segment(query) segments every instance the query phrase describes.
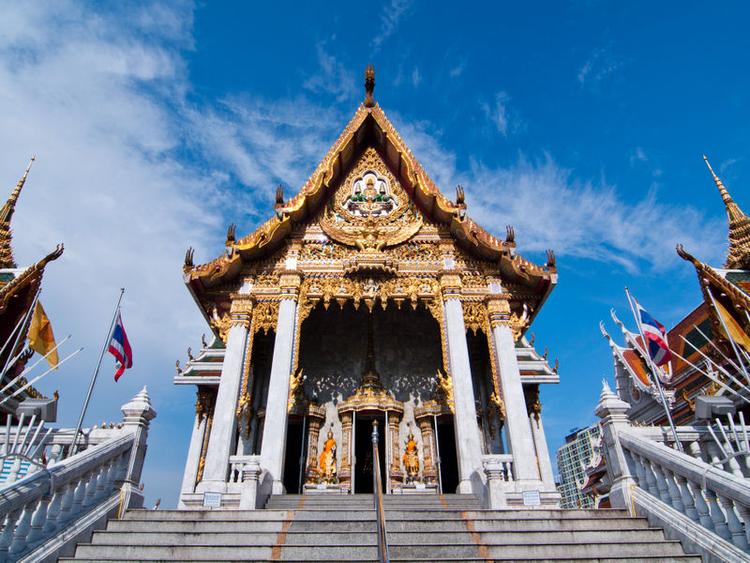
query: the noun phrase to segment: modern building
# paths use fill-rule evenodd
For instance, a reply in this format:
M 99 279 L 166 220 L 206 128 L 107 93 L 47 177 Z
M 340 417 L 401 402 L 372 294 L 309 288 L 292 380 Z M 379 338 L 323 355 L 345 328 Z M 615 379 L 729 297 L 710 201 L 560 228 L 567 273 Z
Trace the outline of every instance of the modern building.
M 596 456 L 600 445 L 601 433 L 598 423 L 589 427 L 571 432 L 565 439 L 565 444 L 557 450 L 557 463 L 560 479 L 558 487 L 561 497 L 561 508 L 592 508 L 595 503 L 594 498 L 581 490 L 586 480 L 586 469 Z

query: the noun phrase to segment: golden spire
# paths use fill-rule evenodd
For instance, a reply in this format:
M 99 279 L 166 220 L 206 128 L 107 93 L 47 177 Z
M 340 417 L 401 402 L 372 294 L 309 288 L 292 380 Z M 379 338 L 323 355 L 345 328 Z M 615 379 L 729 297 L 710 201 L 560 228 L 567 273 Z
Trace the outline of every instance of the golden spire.
M 750 220 L 734 201 L 726 188 L 711 166 L 707 156 L 703 155 L 704 160 L 715 182 L 726 208 L 729 224 L 729 246 L 725 267 L 733 269 L 750 269 Z
M 365 98 L 364 103 L 365 107 L 373 107 L 375 104 L 374 98 L 375 76 L 375 72 L 373 64 L 368 64 L 365 71 Z
M 15 210 L 15 206 L 29 173 L 31 167 L 36 157 L 32 156 L 26 169 L 6 202 L 0 210 L 0 269 L 5 268 L 15 268 L 16 264 L 13 256 L 11 244 L 12 239 L 11 222 L 12 217 Z

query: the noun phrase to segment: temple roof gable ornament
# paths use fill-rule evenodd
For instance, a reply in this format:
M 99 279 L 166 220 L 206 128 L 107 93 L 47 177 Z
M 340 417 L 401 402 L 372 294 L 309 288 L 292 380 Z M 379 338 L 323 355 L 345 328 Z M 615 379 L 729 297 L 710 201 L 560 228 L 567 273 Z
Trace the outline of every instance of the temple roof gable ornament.
M 729 246 L 726 261 L 726 267 L 730 269 L 750 269 L 750 219 L 740 208 L 732 198 L 722 181 L 714 171 L 706 155 L 702 156 L 711 174 L 724 203 L 729 221 Z
M 32 156 L 23 174 L 6 202 L 0 210 L 0 269 L 17 267 L 12 250 L 12 237 L 11 222 L 19 196 L 24 186 L 32 165 L 36 157 Z

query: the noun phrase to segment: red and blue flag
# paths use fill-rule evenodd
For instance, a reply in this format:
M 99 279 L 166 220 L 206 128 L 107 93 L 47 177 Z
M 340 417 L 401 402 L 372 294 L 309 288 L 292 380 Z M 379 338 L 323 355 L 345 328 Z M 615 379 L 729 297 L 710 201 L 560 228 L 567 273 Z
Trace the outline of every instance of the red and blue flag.
M 666 330 L 664 326 L 653 317 L 633 298 L 637 310 L 638 320 L 643 335 L 647 342 L 645 343 L 648 353 L 655 365 L 661 366 L 669 362 L 672 358 L 672 354 L 668 346 Z
M 117 320 L 114 326 L 108 347 L 108 352 L 113 355 L 117 363 L 117 370 L 114 376 L 115 381 L 117 382 L 126 369 L 132 368 L 133 363 L 132 358 L 132 351 L 122 321 L 120 313 L 118 312 Z

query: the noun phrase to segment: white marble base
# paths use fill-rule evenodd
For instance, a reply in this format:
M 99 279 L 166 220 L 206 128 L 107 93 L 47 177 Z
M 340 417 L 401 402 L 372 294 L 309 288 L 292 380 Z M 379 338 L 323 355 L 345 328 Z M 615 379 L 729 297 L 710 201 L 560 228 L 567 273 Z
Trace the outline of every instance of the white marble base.
M 307 495 L 326 494 L 349 494 L 349 489 L 343 485 L 333 484 L 305 484 L 303 488 L 303 494 Z
M 437 484 L 422 484 L 412 483 L 397 486 L 393 488 L 392 494 L 396 495 L 399 494 L 407 495 L 422 494 L 437 494 Z

